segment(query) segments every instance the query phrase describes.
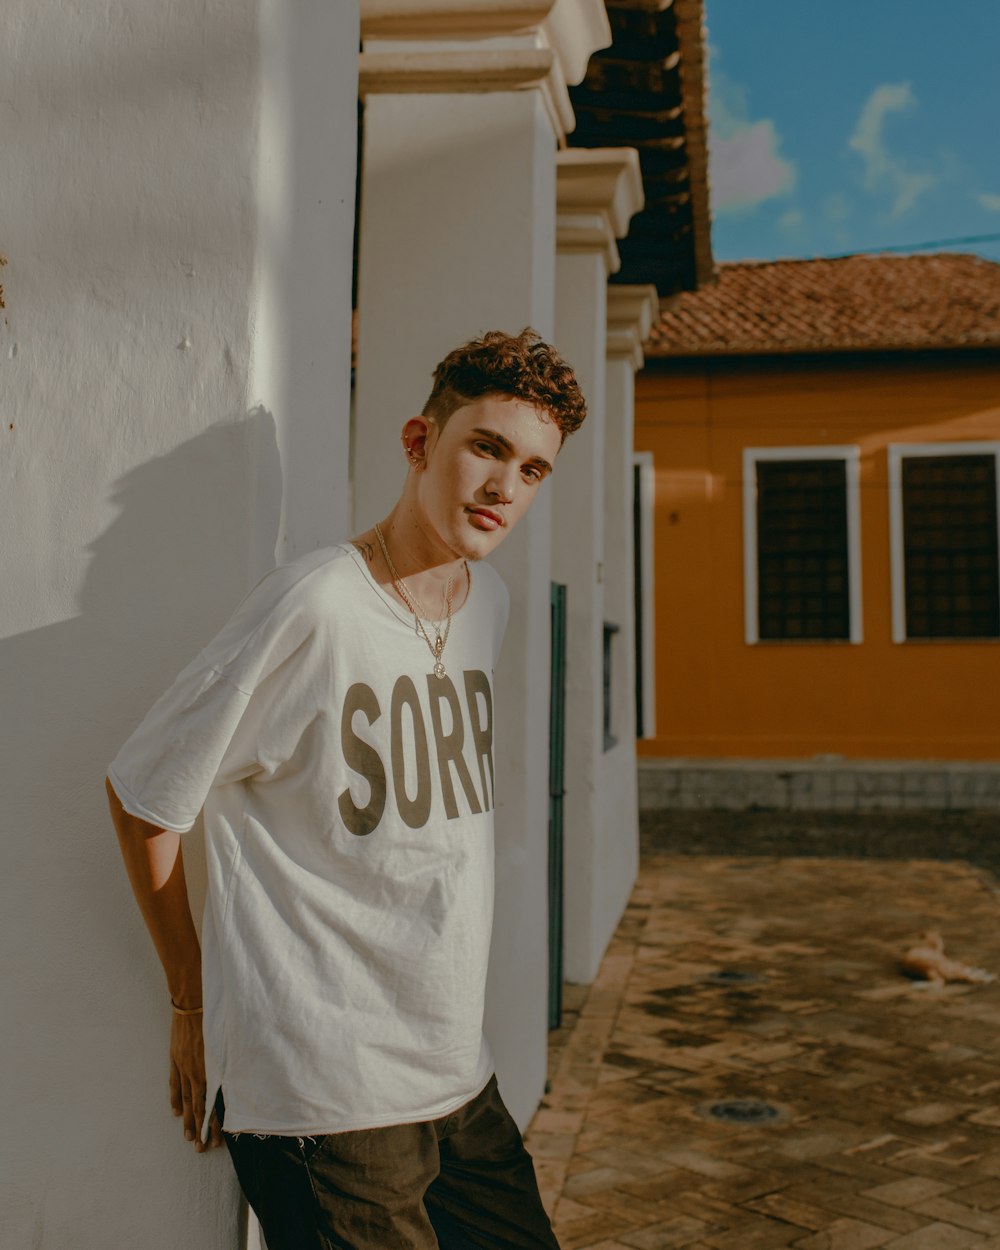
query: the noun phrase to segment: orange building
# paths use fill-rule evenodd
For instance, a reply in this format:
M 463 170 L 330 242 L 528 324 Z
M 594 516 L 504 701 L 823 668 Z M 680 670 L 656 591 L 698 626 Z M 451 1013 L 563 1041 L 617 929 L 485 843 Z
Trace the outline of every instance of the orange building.
M 665 301 L 637 382 L 635 442 L 638 464 L 652 482 L 653 652 L 655 708 L 647 708 L 641 756 L 976 761 L 1000 759 L 1000 574 L 997 497 L 1000 462 L 1000 265 L 965 255 L 885 256 L 722 265 L 715 285 Z

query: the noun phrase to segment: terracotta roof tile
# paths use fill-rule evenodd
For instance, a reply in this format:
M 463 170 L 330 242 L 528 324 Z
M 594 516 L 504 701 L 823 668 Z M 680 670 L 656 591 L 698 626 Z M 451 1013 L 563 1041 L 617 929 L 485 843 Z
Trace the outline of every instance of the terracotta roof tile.
M 976 256 L 960 254 L 900 255 L 882 254 L 829 259 L 726 263 L 719 265 L 717 282 L 664 300 L 646 348 L 647 357 L 812 352 L 1000 347 L 1000 265 Z

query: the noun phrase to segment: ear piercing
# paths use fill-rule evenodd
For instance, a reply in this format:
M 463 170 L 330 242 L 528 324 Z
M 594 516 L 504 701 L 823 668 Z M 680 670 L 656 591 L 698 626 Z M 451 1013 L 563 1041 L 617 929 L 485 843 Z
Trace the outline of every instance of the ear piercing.
M 416 465 L 420 462 L 420 458 L 417 453 L 413 450 L 412 446 L 404 441 L 403 444 L 406 455 L 411 464 Z

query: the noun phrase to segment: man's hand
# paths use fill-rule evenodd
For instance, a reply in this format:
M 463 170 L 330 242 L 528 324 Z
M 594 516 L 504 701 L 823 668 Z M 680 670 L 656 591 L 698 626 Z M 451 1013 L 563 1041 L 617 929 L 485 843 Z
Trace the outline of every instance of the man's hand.
M 185 1139 L 192 1142 L 199 1153 L 222 1144 L 221 1129 L 214 1111 L 211 1112 L 209 1139 L 206 1143 L 201 1140 L 201 1131 L 206 1111 L 206 1082 L 201 1014 L 185 1015 L 174 1012 L 172 1018 L 170 1049 L 170 1101 L 175 1116 L 182 1117 Z
M 200 949 L 188 899 L 179 834 L 164 830 L 125 811 L 109 779 L 105 781 L 109 805 L 132 888 L 166 974 L 168 994 L 178 1005 L 196 1007 L 202 1000 Z M 201 1014 L 185 1014 L 173 1011 L 170 1048 L 170 1096 L 174 1115 L 183 1116 L 185 1136 L 200 1153 L 205 1149 L 200 1132 L 205 1116 L 206 1085 Z M 213 1112 L 208 1147 L 222 1144 L 221 1130 Z

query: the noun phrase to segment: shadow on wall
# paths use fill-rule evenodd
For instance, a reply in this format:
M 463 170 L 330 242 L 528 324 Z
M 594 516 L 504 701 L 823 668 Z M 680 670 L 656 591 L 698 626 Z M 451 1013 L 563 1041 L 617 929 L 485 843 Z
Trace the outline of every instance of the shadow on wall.
M 76 617 L 0 641 L 0 772 L 3 789 L 3 951 L 7 961 L 3 1070 L 18 1072 L 5 1114 L 0 1170 L 6 1177 L 3 1221 L 10 1245 L 140 1245 L 154 1229 L 171 1227 L 174 1244 L 234 1245 L 238 1201 L 222 1158 L 199 1158 L 184 1144 L 167 1102 L 166 1062 L 169 1016 L 162 976 L 130 893 L 106 809 L 102 780 L 109 761 L 156 696 L 221 625 L 251 584 L 273 561 L 281 499 L 281 475 L 273 418 L 261 409 L 221 424 L 123 476 L 113 487 L 119 515 L 91 547 Z

